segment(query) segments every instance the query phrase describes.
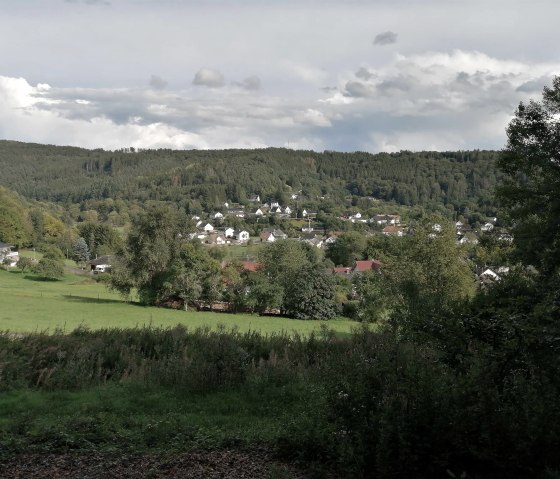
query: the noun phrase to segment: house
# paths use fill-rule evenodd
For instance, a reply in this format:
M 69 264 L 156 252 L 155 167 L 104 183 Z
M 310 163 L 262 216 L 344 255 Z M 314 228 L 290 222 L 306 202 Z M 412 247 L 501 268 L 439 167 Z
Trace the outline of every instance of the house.
M 478 244 L 478 240 L 477 236 L 473 233 L 472 232 L 468 232 L 463 235 L 460 235 L 457 241 L 457 243 L 462 245 L 465 244 L 474 244 L 472 245 Z
M 493 281 L 500 281 L 501 279 L 500 275 L 491 269 L 487 268 L 479 275 L 479 279 L 483 282 Z
M 231 227 L 228 227 L 224 229 L 223 233 L 226 238 L 230 238 L 234 237 L 234 235 L 235 229 Z
M 380 261 L 376 260 L 362 260 L 360 261 L 356 261 L 352 269 L 353 274 L 374 270 L 378 270 L 382 265 Z
M 6 262 L 10 267 L 16 266 L 19 259 L 19 254 L 17 251 L 13 251 L 14 246 L 6 243 L 0 242 L 0 263 Z
M 324 241 L 322 237 L 315 235 L 317 236 L 315 236 L 311 238 L 301 238 L 300 241 L 304 242 L 310 245 L 311 246 L 319 248 L 323 247 Z
M 251 195 L 248 200 L 249 202 L 254 203 L 260 203 L 261 201 L 260 196 L 258 195 Z
M 279 202 L 275 201 L 270 203 L 270 208 L 272 209 L 277 208 L 281 207 L 280 206 Z
M 220 212 L 216 212 L 213 216 L 214 219 L 223 219 L 224 217 L 224 215 Z
M 104 255 L 97 258 L 89 262 L 91 269 L 91 271 L 95 274 L 109 272 L 113 261 L 113 257 L 108 255 Z
M 336 275 L 352 276 L 358 274 L 369 271 L 376 271 L 380 269 L 382 265 L 380 261 L 376 260 L 362 260 L 360 261 L 356 261 L 352 267 L 337 267 L 333 268 L 332 273 Z
M 308 213 L 306 209 L 305 208 L 302 212 L 302 217 L 304 218 L 308 216 Z
M 514 238 L 513 237 L 511 234 L 507 233 L 502 233 L 498 236 L 498 240 L 501 241 L 509 243 L 512 243 Z
M 386 224 L 387 225 L 396 225 L 400 224 L 400 215 L 378 214 L 380 215 L 375 215 L 372 220 L 374 221 L 371 221 L 377 224 L 380 225 Z
M 384 227 L 382 231 L 382 234 L 388 236 L 393 236 L 402 237 L 404 233 L 403 232 L 402 228 L 399 227 L 394 225 L 389 225 L 385 227 Z
M 284 209 L 284 213 L 288 215 L 290 215 L 292 212 L 291 208 L 288 206 Z
M 219 232 L 212 232 L 212 233 L 208 235 L 206 242 L 209 244 L 224 245 L 228 243 L 228 242 L 226 238 L 223 233 Z
M 282 213 L 282 209 L 279 205 L 278 207 L 273 207 L 273 213 L 277 214 L 281 214 Z
M 286 239 L 287 239 L 287 234 L 285 234 L 282 230 L 278 229 L 265 228 L 267 229 L 263 229 L 260 235 L 261 242 L 273 242 L 277 240 Z
M 335 243 L 337 240 L 337 236 L 333 235 L 330 236 L 323 242 L 327 245 Z
M 245 230 L 234 230 L 232 237 L 241 242 L 245 242 L 249 240 L 250 236 L 249 232 Z
M 212 224 L 208 223 L 206 223 L 202 229 L 206 232 L 208 233 L 214 231 L 214 226 Z
M 228 216 L 232 216 L 242 218 L 246 217 L 245 216 L 245 212 L 243 207 L 237 207 L 239 208 L 234 208 L 228 209 L 228 213 L 227 211 Z
M 334 275 L 349 276 L 350 276 L 352 272 L 352 268 L 350 267 L 334 267 L 332 271 Z
M 288 235 L 281 230 L 279 229 L 275 229 L 272 231 L 277 240 L 278 239 L 287 239 L 288 237 Z
M 264 214 L 261 208 L 258 208 L 257 210 L 253 212 L 253 215 L 258 216 L 263 216 Z
M 253 261 L 241 261 L 244 270 L 250 272 L 257 272 L 262 266 L 260 263 Z
M 485 232 L 489 232 L 493 230 L 494 226 L 491 222 L 486 222 L 485 224 L 480 227 L 481 231 Z
M 262 231 L 260 234 L 260 238 L 261 242 L 272 242 L 276 241 L 277 238 L 274 235 L 272 231 Z

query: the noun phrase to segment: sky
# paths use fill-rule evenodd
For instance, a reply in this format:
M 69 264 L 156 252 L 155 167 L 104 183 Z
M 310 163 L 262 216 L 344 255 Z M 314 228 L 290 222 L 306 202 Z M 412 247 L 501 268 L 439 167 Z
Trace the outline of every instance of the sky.
M 278 147 L 316 150 L 365 151 L 501 149 L 506 143 L 505 129 L 520 101 L 540 98 L 544 86 L 560 73 L 560 3 L 556 0 L 43 0 L 0 0 L 0 139 L 107 149 L 141 148 L 208 149 Z

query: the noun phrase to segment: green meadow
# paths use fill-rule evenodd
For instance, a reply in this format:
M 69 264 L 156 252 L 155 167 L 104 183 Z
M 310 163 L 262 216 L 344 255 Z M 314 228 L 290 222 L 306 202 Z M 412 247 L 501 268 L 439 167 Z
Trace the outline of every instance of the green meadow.
M 204 327 L 215 329 L 222 325 L 227 329 L 235 328 L 242 332 L 254 331 L 266 334 L 280 332 L 306 334 L 319 330 L 326 325 L 330 329 L 338 333 L 349 333 L 358 323 L 341 319 L 329 321 L 304 321 L 275 317 L 265 317 L 249 314 L 229 314 L 214 312 L 181 311 L 151 307 L 144 307 L 132 302 L 127 302 L 120 296 L 108 290 L 104 283 L 99 283 L 90 275 L 79 275 L 68 273 L 60 281 L 43 281 L 31 274 L 22 274 L 16 270 L 8 271 L 0 270 L 0 331 L 23 332 L 52 332 L 58 329 L 69 332 L 79 327 L 85 327 L 95 330 L 115 327 L 122 328 L 130 328 L 150 326 L 167 328 L 181 325 L 189 329 Z

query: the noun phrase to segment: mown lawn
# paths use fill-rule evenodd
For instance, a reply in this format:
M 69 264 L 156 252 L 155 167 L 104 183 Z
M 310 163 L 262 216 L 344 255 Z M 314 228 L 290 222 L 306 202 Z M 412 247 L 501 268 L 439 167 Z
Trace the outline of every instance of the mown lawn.
M 115 327 L 124 328 L 141 327 L 151 325 L 158 327 L 172 327 L 180 324 L 190 329 L 205 327 L 215 329 L 222 324 L 228 329 L 237 328 L 241 331 L 258 331 L 264 334 L 283 331 L 305 334 L 318 330 L 325 325 L 338 333 L 349 333 L 358 323 L 341 319 L 330 321 L 301 321 L 285 318 L 269 317 L 247 314 L 231 314 L 190 311 L 180 311 L 151 307 L 143 307 L 134 303 L 127 303 L 118 295 L 109 291 L 104 285 L 96 282 L 91 276 L 68 274 L 60 281 L 42 281 L 31 274 L 0 270 L 0 331 L 25 332 L 34 332 L 53 331 L 57 328 L 69 332 L 81 326 L 96 329 Z

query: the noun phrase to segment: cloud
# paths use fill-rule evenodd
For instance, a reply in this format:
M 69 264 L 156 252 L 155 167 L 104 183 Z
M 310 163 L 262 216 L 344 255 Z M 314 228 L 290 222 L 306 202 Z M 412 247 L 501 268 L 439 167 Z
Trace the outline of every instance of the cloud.
M 373 43 L 374 45 L 378 45 L 380 46 L 392 44 L 396 43 L 398 35 L 395 33 L 391 31 L 386 31 L 375 36 Z
M 66 4 L 67 3 L 82 3 L 88 5 L 102 5 L 109 6 L 112 4 L 107 0 L 64 0 Z
M 345 89 L 343 93 L 349 96 L 354 97 L 362 98 L 369 97 L 373 95 L 374 90 L 372 86 L 366 83 L 359 81 L 353 80 L 355 81 L 348 81 L 346 84 Z
M 156 90 L 163 90 L 167 87 L 168 83 L 164 79 L 159 76 L 155 75 L 151 75 L 151 77 L 149 83 L 150 87 Z
M 375 75 L 366 68 L 365 67 L 361 67 L 356 71 L 355 75 L 356 77 L 367 81 L 374 77 Z
M 204 86 L 211 88 L 219 88 L 224 86 L 224 78 L 223 74 L 216 70 L 203 68 L 196 73 L 192 83 L 195 85 Z
M 68 88 L 41 83 L 32 86 L 25 78 L 0 77 L 0 137 L 17 140 L 113 149 L 125 146 L 164 148 L 243 148 L 304 145 L 306 149 L 356 151 L 373 151 L 407 149 L 449 150 L 479 148 L 501 148 L 505 141 L 505 128 L 519 102 L 538 96 L 538 92 L 560 68 L 560 64 L 519 62 L 496 58 L 477 51 L 454 50 L 449 52 L 427 52 L 411 55 L 396 54 L 384 62 L 347 69 L 326 84 L 336 84 L 336 88 L 322 89 L 300 78 L 300 91 L 280 94 L 271 87 L 265 92 L 251 93 L 261 83 L 256 76 L 227 85 L 222 74 L 211 70 L 200 70 L 197 81 L 204 86 L 220 85 L 220 88 L 155 89 L 161 82 L 152 82 L 152 88 Z
M 254 75 L 244 79 L 242 82 L 236 82 L 235 85 L 239 86 L 244 89 L 247 90 L 253 91 L 260 90 L 261 88 L 261 82 L 259 77 Z

